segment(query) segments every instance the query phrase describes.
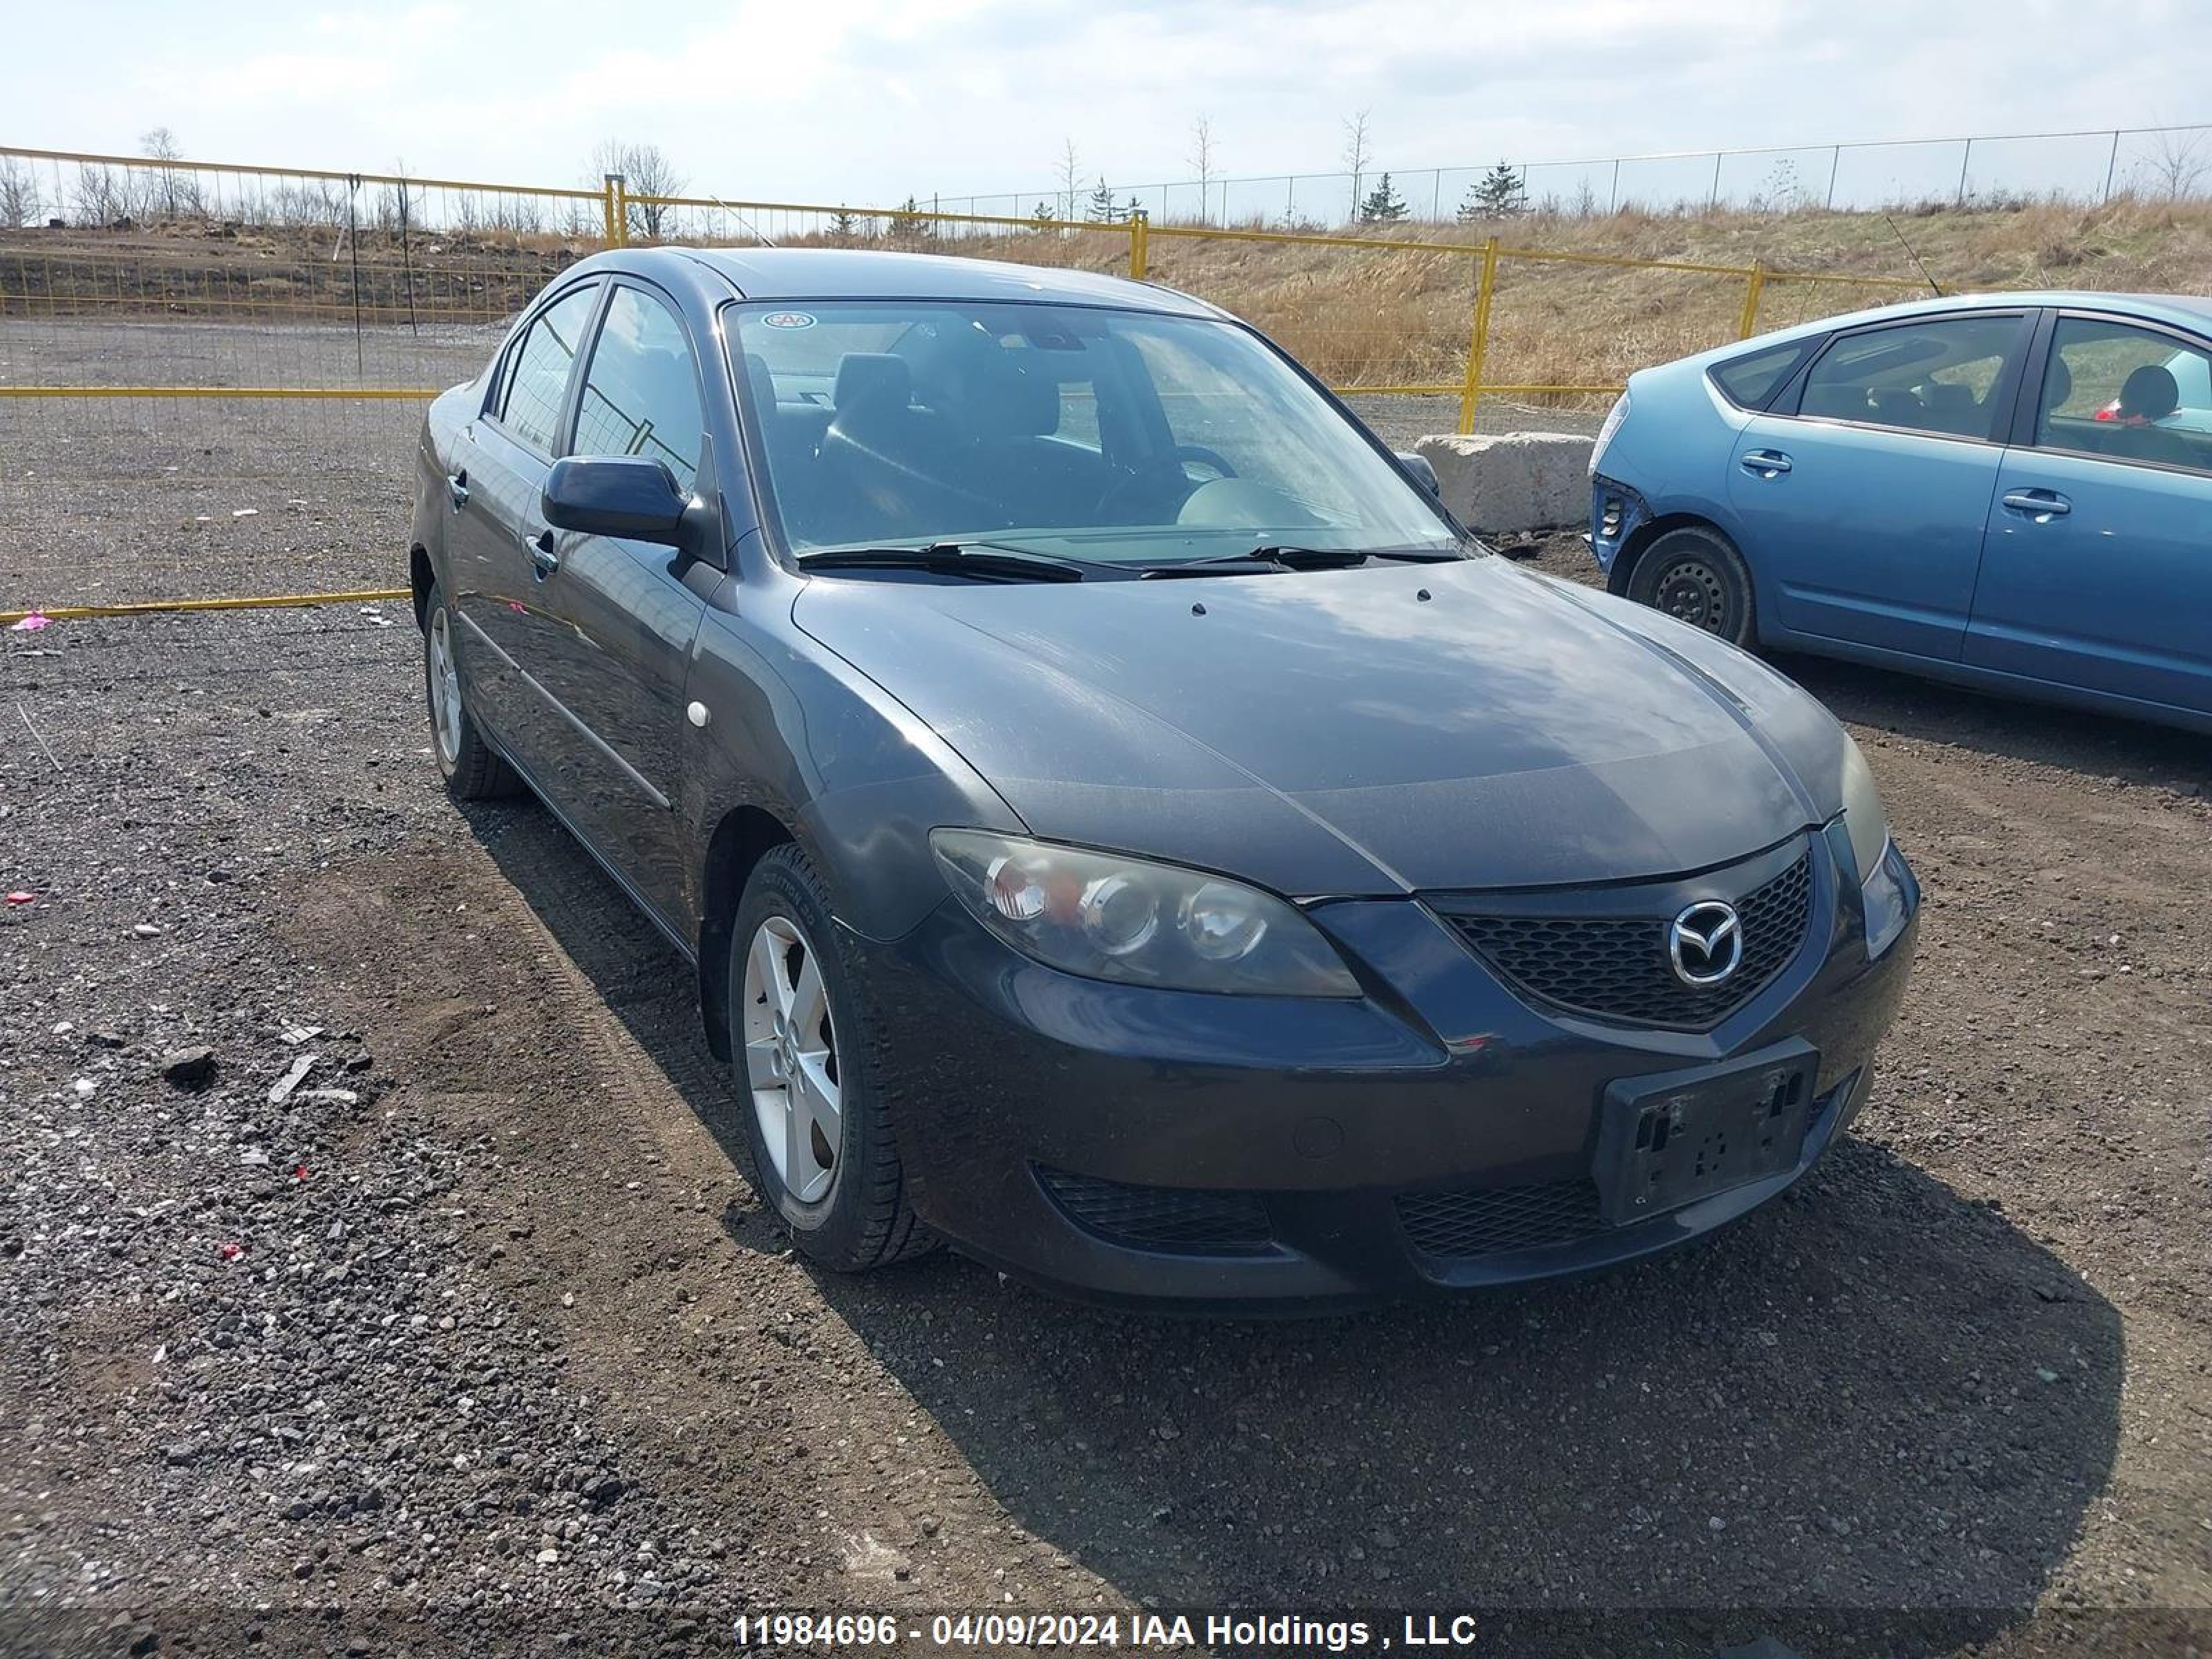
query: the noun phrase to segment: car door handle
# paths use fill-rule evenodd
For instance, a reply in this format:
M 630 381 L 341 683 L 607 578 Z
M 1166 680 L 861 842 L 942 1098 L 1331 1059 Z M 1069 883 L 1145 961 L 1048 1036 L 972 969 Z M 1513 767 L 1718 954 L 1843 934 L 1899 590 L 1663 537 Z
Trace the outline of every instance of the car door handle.
M 468 476 L 465 468 L 457 472 L 447 476 L 446 479 L 452 507 L 457 512 L 465 507 L 469 498 Z
M 2040 522 L 2070 513 L 2070 501 L 2056 491 L 2041 489 L 2031 489 L 2008 492 L 2001 497 L 2004 507 L 2033 517 Z
M 1744 470 L 1756 477 L 1770 478 L 1792 471 L 1792 461 L 1787 454 L 1778 451 L 1765 449 L 1746 451 L 1740 459 L 1740 464 Z
M 526 542 L 535 574 L 541 580 L 550 577 L 560 569 L 561 561 L 553 532 L 549 527 Z

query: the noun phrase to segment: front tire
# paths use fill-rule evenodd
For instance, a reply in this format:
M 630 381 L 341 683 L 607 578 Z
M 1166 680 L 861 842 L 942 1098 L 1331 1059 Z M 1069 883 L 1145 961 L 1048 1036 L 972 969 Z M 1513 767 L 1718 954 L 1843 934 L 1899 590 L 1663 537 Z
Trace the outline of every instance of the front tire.
M 1627 587 L 1628 597 L 1740 647 L 1751 647 L 1756 638 L 1756 608 L 1751 576 L 1739 553 L 1717 530 L 1693 525 L 1672 530 L 1657 538 L 1642 554 L 1631 574 Z
M 819 1266 L 839 1273 L 859 1273 L 926 1253 L 936 1244 L 910 1208 L 884 1085 L 889 1066 L 859 966 L 847 958 L 845 940 L 832 918 L 826 886 L 802 849 L 787 843 L 763 856 L 747 884 L 732 930 L 728 975 L 733 1073 L 744 1134 L 754 1164 L 756 1189 L 790 1229 L 796 1249 Z
M 449 793 L 457 800 L 470 801 L 509 796 L 520 792 L 520 779 L 484 740 L 467 708 L 454 643 L 457 626 L 439 586 L 434 582 L 426 596 L 424 617 L 426 694 L 434 752 Z

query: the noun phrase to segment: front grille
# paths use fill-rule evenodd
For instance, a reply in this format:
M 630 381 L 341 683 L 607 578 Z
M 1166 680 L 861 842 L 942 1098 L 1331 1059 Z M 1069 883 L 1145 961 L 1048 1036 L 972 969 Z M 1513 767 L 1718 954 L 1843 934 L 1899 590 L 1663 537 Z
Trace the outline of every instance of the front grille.
M 1604 1229 L 1595 1183 L 1586 1176 L 1541 1184 L 1401 1194 L 1395 1201 L 1400 1223 L 1414 1249 L 1429 1257 L 1462 1259 L 1574 1243 Z
M 1039 1167 L 1037 1176 L 1047 1191 L 1079 1225 L 1112 1243 L 1132 1247 L 1200 1254 L 1245 1254 L 1267 1248 L 1273 1239 L 1266 1210 L 1257 1199 L 1248 1194 L 1135 1186 Z
M 1806 855 L 1735 903 L 1742 931 L 1743 956 L 1737 971 L 1723 984 L 1704 988 L 1686 985 L 1673 973 L 1666 944 L 1670 915 L 1613 918 L 1530 915 L 1457 915 L 1448 918 L 1469 945 L 1509 984 L 1530 998 L 1605 1020 L 1693 1030 L 1712 1026 L 1766 987 L 1796 955 L 1807 932 L 1813 904 L 1810 855 Z

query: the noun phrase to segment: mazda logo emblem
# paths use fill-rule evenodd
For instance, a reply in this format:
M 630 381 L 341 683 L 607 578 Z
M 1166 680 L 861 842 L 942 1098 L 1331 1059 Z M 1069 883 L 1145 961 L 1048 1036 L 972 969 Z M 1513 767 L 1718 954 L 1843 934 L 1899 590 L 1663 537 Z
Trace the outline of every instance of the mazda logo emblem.
M 1668 957 L 1675 976 L 1686 985 L 1700 989 L 1716 986 L 1728 980 L 1741 964 L 1743 939 L 1740 919 L 1733 906 L 1722 901 L 1696 902 L 1682 909 L 1667 927 Z

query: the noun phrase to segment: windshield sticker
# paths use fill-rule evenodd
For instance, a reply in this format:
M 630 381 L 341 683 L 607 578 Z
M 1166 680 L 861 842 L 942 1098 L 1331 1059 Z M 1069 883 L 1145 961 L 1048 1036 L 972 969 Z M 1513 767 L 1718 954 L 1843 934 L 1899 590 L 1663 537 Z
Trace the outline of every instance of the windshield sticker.
M 764 314 L 760 319 L 764 326 L 779 329 L 805 329 L 815 326 L 817 319 L 812 314 L 793 311 L 779 311 Z

